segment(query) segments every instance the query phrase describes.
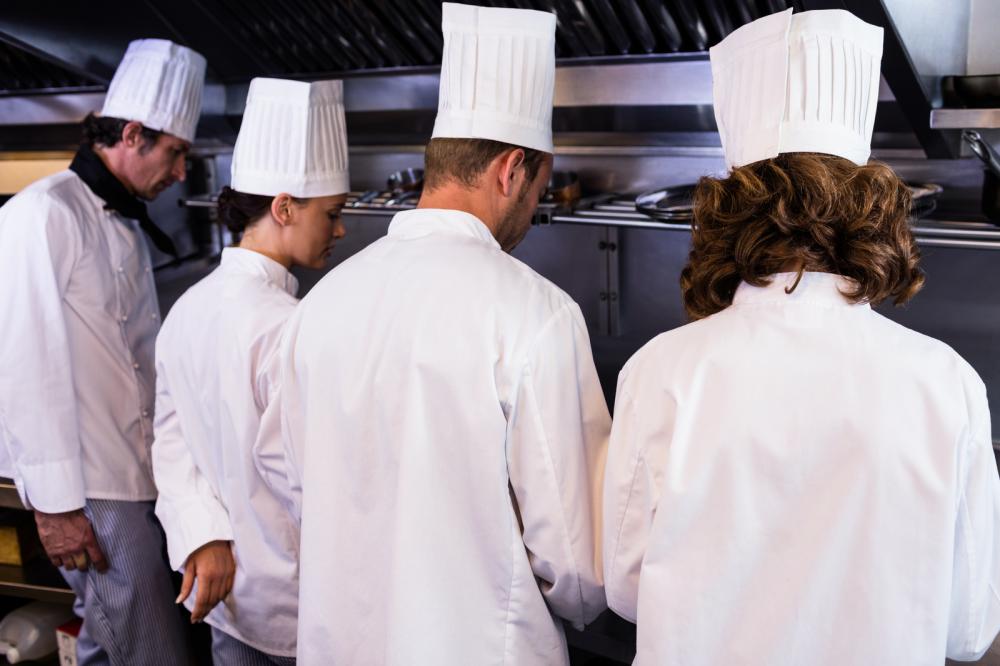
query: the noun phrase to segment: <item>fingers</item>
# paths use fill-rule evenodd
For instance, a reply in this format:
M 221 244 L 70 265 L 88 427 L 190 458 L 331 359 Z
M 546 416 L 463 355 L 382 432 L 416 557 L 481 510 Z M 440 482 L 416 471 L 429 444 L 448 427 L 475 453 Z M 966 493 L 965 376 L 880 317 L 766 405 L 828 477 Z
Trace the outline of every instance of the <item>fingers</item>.
M 86 545 L 86 555 L 89 559 L 91 563 L 98 572 L 105 572 L 108 568 L 108 562 L 100 547 L 95 541 Z
M 228 596 L 232 590 L 234 582 L 234 572 L 227 574 L 223 589 L 220 595 L 220 601 L 224 600 Z
M 200 622 L 229 594 L 233 580 L 231 575 L 221 576 L 217 574 L 198 576 L 198 587 L 195 602 L 191 614 L 191 623 Z
M 195 567 L 190 561 L 185 568 L 180 592 L 175 602 L 179 604 L 185 601 L 189 596 L 193 586 L 195 578 Z
M 63 555 L 62 560 L 63 568 L 67 571 L 73 571 L 77 569 L 76 553 L 71 553 Z
M 90 562 L 86 552 L 82 551 L 73 554 L 72 559 L 77 569 L 81 571 L 85 571 L 88 567 Z
M 212 601 L 213 592 L 212 589 L 216 583 L 210 580 L 206 580 L 205 577 L 200 577 L 195 603 L 192 609 L 191 616 L 192 623 L 202 621 L 214 605 Z
M 62 558 L 59 556 L 52 555 L 54 556 L 50 556 L 50 560 L 53 565 L 57 568 L 59 568 L 63 566 Z

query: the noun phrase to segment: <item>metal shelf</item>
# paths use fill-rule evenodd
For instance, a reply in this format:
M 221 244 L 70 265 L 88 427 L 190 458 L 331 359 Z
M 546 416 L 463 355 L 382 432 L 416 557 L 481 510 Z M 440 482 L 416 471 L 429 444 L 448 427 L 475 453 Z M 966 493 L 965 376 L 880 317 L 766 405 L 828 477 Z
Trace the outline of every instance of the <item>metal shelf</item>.
M 618 195 L 599 195 L 582 200 L 575 209 L 562 208 L 550 203 L 539 204 L 534 223 L 541 225 L 576 225 L 643 229 L 663 231 L 690 232 L 690 219 L 671 221 L 654 219 L 635 210 L 634 197 Z M 912 221 L 912 229 L 919 245 L 930 247 L 1000 250 L 1000 227 L 986 222 L 921 219 Z M 343 212 L 344 216 L 391 216 L 400 211 L 413 209 L 417 203 L 415 199 L 391 206 L 384 205 L 392 193 L 384 193 L 367 203 L 355 203 L 363 192 L 350 192 Z M 197 197 L 179 200 L 179 205 L 191 207 L 216 207 L 215 198 Z
M 690 232 L 690 220 L 657 220 L 635 210 L 632 197 L 602 197 L 592 204 L 572 211 L 560 210 L 543 219 L 543 224 L 557 224 L 614 227 L 683 232 Z M 912 230 L 917 241 L 921 246 L 996 250 L 1000 250 L 1000 228 L 987 222 L 954 221 L 930 219 L 919 219 L 912 222 Z
M 72 602 L 75 597 L 56 568 L 43 557 L 31 560 L 22 566 L 8 565 L 0 565 L 0 596 L 11 596 L 56 602 Z M 0 477 L 0 507 L 25 510 L 19 496 L 15 485 L 11 479 Z
M 69 589 L 59 572 L 47 561 L 43 559 L 36 559 L 22 566 L 6 565 L 0 565 L 0 595 L 20 597 L 52 602 L 72 603 L 75 598 L 73 591 Z
M 932 109 L 930 116 L 930 128 L 935 129 L 993 129 L 1000 128 L 1000 108 L 989 108 L 951 109 Z
M 14 483 L 11 479 L 0 477 L 0 508 L 25 509 Z

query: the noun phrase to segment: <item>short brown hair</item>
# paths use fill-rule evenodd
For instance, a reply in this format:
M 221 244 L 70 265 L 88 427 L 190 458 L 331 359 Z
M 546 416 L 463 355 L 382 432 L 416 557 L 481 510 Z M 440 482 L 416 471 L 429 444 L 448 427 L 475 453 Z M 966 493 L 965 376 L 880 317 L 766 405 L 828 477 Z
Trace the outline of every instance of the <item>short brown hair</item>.
M 425 164 L 424 189 L 433 190 L 448 182 L 456 182 L 468 188 L 474 187 L 478 179 L 498 156 L 509 150 L 520 148 L 525 152 L 525 167 L 529 182 L 534 182 L 544 160 L 545 152 L 501 142 L 484 139 L 433 138 L 427 145 L 425 151 Z
M 891 297 L 897 306 L 906 302 L 921 289 L 925 277 L 918 266 L 920 255 L 908 223 L 911 200 L 909 189 L 886 164 L 875 162 L 860 167 L 843 158 L 813 153 L 789 153 L 734 169 L 727 178 L 701 177 L 694 192 L 693 246 L 680 278 L 685 308 L 692 319 L 704 318 L 729 306 L 740 281 L 765 287 L 769 276 L 798 265 L 808 270 L 834 273 L 853 279 L 857 286 L 844 295 L 852 302 L 880 303 Z

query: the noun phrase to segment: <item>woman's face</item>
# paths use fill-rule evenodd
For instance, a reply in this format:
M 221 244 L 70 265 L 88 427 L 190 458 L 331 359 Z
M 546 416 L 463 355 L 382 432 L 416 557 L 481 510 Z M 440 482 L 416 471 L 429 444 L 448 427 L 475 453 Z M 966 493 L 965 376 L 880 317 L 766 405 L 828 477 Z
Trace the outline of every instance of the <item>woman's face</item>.
M 293 264 L 314 269 L 323 268 L 337 241 L 346 234 L 341 218 L 342 211 L 347 199 L 347 194 L 308 198 L 304 204 L 293 204 L 290 209 L 290 216 L 286 229 L 286 246 Z

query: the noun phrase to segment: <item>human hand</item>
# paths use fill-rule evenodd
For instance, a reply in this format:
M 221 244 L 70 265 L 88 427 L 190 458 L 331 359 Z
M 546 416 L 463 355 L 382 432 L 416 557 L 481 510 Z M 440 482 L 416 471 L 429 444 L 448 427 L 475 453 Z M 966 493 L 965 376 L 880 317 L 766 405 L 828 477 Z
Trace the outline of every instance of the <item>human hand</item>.
M 91 524 L 81 508 L 74 511 L 51 514 L 35 511 L 35 518 L 41 542 L 52 563 L 69 571 L 76 570 L 85 570 L 92 564 L 97 571 L 104 572 L 108 567 L 108 563 L 97 541 Z
M 181 590 L 176 602 L 180 603 L 188 598 L 197 579 L 198 588 L 191 616 L 192 623 L 201 622 L 213 608 L 228 595 L 232 588 L 235 574 L 236 566 L 229 541 L 212 541 L 202 546 L 191 554 L 186 561 Z

